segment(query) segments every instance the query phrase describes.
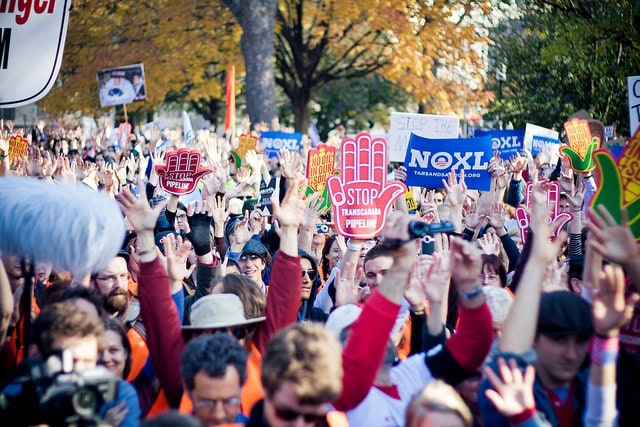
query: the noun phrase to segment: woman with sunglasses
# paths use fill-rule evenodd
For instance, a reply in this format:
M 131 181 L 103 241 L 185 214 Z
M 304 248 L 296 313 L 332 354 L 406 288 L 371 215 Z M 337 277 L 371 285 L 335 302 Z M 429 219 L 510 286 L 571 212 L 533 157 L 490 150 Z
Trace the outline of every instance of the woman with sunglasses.
M 319 287 L 322 282 L 319 273 L 315 259 L 310 254 L 303 250 L 299 250 L 300 262 L 302 270 L 302 299 L 298 314 L 298 322 L 312 321 L 321 322 L 325 322 L 328 316 L 324 311 L 319 308 L 314 307 L 314 303 Z

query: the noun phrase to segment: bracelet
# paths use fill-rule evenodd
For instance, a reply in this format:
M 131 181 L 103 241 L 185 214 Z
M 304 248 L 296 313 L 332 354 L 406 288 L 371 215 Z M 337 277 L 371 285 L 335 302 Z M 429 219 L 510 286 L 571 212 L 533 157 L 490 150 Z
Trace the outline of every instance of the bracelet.
M 424 315 L 425 313 L 425 305 L 423 304 L 422 306 L 416 309 L 413 307 L 410 308 L 411 313 L 412 313 L 415 315 Z
M 464 292 L 458 291 L 459 296 L 463 299 L 468 300 L 470 300 L 474 298 L 483 293 L 483 287 L 482 285 L 478 285 L 477 287 L 468 292 Z
M 360 251 L 362 248 L 362 243 L 354 244 L 351 243 L 350 240 L 347 240 L 346 245 L 347 248 L 352 251 Z
M 616 363 L 619 345 L 619 339 L 617 336 L 613 337 L 602 337 L 594 334 L 590 344 L 590 348 L 591 362 L 598 366 L 602 366 L 606 364 L 611 364 Z

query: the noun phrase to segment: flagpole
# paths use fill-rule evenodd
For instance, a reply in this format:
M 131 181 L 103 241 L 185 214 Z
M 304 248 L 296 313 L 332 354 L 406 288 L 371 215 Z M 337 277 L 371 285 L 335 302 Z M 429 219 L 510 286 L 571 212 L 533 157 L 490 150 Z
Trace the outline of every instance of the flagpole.
M 127 111 L 126 104 L 122 104 L 123 106 L 125 122 L 128 122 Z

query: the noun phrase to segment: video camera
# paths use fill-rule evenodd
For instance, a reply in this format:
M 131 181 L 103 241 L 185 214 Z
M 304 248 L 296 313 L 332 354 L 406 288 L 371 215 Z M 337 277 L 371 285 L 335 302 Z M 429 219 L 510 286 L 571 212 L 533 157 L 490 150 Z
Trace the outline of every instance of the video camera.
M 27 359 L 20 365 L 18 377 L 0 393 L 0 417 L 4 425 L 19 426 L 46 424 L 52 427 L 73 425 L 78 426 L 97 426 L 101 421 L 99 416 L 102 405 L 115 399 L 117 394 L 118 380 L 111 372 L 102 366 L 77 372 L 73 371 L 73 358 L 71 351 L 67 349 L 51 355 L 45 359 Z

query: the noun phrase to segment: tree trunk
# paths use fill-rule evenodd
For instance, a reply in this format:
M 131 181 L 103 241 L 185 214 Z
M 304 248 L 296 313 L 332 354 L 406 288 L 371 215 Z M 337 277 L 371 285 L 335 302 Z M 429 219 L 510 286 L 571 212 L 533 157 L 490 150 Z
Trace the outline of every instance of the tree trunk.
M 261 122 L 265 122 L 270 125 L 272 120 L 276 117 L 274 58 L 274 33 L 275 15 L 277 7 L 277 0 L 241 0 L 240 3 L 243 34 L 241 40 L 241 47 L 245 61 L 246 79 L 245 83 L 247 108 L 252 125 Z
M 309 104 L 310 100 L 310 92 L 303 88 L 298 88 L 295 96 L 291 98 L 292 109 L 294 116 L 295 131 L 298 132 L 307 133 L 309 128 L 310 116 Z

